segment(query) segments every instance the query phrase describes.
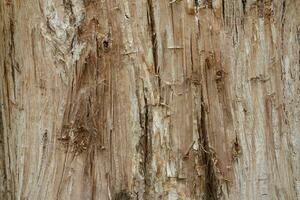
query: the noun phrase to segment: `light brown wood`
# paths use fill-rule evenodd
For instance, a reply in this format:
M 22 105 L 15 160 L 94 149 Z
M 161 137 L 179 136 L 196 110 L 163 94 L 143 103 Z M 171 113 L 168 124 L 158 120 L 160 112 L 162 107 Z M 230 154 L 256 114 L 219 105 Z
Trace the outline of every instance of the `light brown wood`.
M 0 192 L 2 199 L 32 200 L 121 199 L 184 199 L 228 199 L 232 200 L 247 199 L 300 199 L 300 53 L 300 1 L 292 0 L 85 0 L 0 0 L 0 78 L 2 121 L 0 128 Z

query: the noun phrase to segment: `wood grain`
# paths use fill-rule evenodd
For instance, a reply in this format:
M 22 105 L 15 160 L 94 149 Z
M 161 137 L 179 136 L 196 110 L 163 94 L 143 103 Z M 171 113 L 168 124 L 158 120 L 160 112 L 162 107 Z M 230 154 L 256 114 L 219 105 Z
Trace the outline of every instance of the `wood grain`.
M 288 199 L 300 199 L 300 104 L 299 99 L 300 81 L 300 19 L 299 14 L 300 2 L 296 0 L 178 0 L 174 1 L 162 0 L 8 0 L 2 0 L 0 4 L 0 91 L 3 128 L 0 139 L 0 181 L 4 183 L 0 188 L 0 193 L 4 199 L 65 199 L 116 199 Z

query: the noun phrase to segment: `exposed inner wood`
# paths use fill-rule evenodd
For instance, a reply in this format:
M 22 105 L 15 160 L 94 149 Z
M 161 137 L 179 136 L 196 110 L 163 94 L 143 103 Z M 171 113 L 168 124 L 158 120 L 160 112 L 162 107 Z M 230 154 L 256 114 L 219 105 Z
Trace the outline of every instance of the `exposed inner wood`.
M 0 109 L 2 117 L 0 123 L 0 199 L 110 199 L 257 199 L 300 199 L 300 92 L 300 1 L 293 0 L 102 0 L 2 0 L 0 4 Z

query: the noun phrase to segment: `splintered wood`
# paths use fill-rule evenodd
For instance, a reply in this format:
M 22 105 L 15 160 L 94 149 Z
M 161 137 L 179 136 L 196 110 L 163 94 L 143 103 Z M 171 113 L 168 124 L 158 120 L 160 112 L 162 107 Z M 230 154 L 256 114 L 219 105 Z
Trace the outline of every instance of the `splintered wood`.
M 133 199 L 142 200 L 169 199 L 195 200 L 218 199 L 242 200 L 263 199 L 282 199 L 291 200 L 300 199 L 300 83 L 299 79 L 300 73 L 300 1 L 296 0 L 105 0 L 2 0 L 0 4 L 0 100 L 2 115 L 0 126 L 0 199 L 33 200 L 79 200 L 86 199 L 109 200 Z

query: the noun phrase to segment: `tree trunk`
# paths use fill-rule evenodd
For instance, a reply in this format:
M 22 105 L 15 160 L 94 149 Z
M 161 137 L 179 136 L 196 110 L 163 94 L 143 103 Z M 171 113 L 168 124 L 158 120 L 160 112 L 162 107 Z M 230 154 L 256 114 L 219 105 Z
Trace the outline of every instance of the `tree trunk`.
M 300 0 L 292 0 L 157 0 L 0 0 L 0 78 L 2 121 L 0 125 L 0 199 L 33 200 L 60 200 L 90 199 L 101 200 L 146 199 L 190 200 L 221 199 L 239 200 L 268 199 L 300 199 Z

